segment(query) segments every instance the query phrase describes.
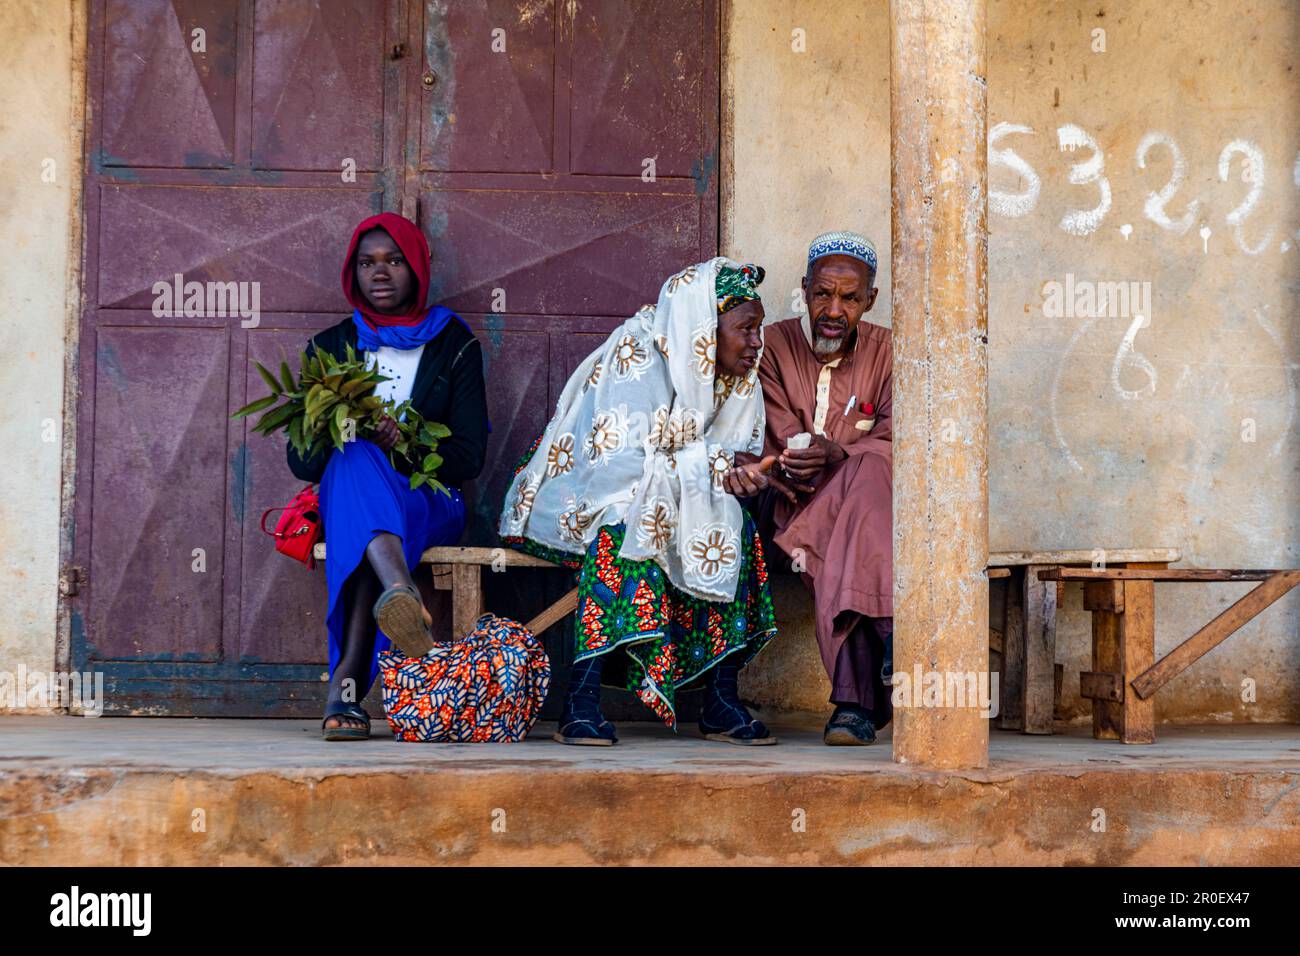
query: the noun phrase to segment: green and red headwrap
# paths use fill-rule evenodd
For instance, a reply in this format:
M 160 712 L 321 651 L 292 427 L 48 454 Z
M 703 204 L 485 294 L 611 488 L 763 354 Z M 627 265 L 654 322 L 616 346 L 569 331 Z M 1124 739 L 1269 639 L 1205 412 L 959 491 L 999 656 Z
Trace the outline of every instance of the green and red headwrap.
M 751 264 L 747 264 L 739 268 L 724 266 L 719 268 L 715 282 L 715 290 L 718 314 L 721 315 L 747 302 L 760 299 L 757 288 L 764 278 L 766 272 L 762 267 Z

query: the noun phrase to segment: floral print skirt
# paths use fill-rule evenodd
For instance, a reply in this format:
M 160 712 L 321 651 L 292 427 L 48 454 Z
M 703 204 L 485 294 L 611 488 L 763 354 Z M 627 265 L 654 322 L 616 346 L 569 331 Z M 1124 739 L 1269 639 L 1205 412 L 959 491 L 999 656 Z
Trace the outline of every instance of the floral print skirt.
M 575 661 L 610 653 L 602 672 L 602 683 L 631 690 L 665 723 L 676 729 L 675 693 L 700 682 L 709 669 L 725 659 L 743 666 L 773 637 L 776 627 L 762 545 L 752 520 L 745 512 L 742 564 L 736 596 L 730 603 L 710 602 L 687 595 L 672 585 L 656 562 L 619 559 L 625 528 L 622 524 L 601 527 L 587 550 L 579 576 Z

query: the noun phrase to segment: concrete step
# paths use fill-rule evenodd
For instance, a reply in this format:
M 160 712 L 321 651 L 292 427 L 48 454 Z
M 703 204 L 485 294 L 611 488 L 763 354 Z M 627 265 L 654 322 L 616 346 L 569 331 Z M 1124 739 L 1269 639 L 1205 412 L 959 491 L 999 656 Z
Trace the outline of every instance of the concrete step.
M 540 725 L 529 740 L 515 745 L 427 745 L 396 742 L 381 722 L 367 743 L 325 743 L 316 721 L 38 717 L 0 717 L 0 864 L 67 865 L 580 864 L 996 864 L 1295 865 L 1300 863 L 1300 727 L 1271 725 L 1163 727 L 1156 745 L 1138 747 L 1095 741 L 1078 730 L 1043 738 L 993 731 L 988 770 L 922 772 L 892 762 L 888 732 L 871 748 L 827 748 L 820 743 L 821 714 L 774 722 L 778 746 L 740 747 L 703 740 L 691 726 L 676 735 L 658 724 L 621 724 L 617 747 L 565 747 L 549 740 L 554 725 Z

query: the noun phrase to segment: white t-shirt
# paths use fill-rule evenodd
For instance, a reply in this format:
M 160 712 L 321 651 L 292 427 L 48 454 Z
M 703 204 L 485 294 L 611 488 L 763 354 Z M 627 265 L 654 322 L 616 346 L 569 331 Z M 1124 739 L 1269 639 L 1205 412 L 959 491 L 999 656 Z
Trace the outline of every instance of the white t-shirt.
M 377 351 L 364 353 L 367 368 L 377 367 L 381 374 L 388 377 L 389 381 L 379 382 L 374 393 L 384 401 L 391 401 L 396 405 L 410 399 L 417 371 L 424 348 L 424 344 L 412 349 L 398 349 L 382 345 Z

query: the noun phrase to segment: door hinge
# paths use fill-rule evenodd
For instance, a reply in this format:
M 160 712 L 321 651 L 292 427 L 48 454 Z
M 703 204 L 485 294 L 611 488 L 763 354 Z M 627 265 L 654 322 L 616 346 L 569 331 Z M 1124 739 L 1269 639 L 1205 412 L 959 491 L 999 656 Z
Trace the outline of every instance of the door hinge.
M 62 596 L 67 597 L 79 595 L 81 585 L 86 582 L 86 573 L 84 568 L 73 565 L 65 568 L 60 575 L 59 582 L 59 591 Z

